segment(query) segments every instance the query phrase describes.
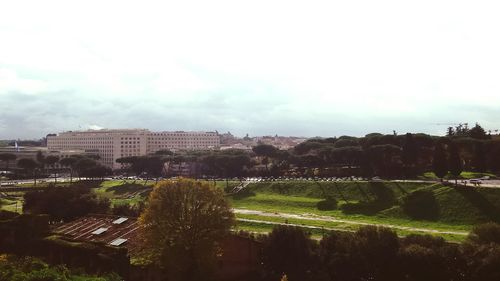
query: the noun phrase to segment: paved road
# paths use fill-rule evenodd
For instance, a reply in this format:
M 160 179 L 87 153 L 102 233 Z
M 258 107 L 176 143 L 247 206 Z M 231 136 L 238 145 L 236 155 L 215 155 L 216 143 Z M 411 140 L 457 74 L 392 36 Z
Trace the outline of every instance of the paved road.
M 292 214 L 288 213 L 268 212 L 255 210 L 241 209 L 233 209 L 234 213 L 238 214 L 259 215 L 259 216 L 274 217 L 286 219 L 296 219 L 309 220 L 331 222 L 336 222 L 349 224 L 356 225 L 370 225 L 379 226 L 402 230 L 428 233 L 439 234 L 447 234 L 460 235 L 465 236 L 469 234 L 468 232 L 458 231 L 446 231 L 433 229 L 423 228 L 409 227 L 396 225 L 386 224 L 381 224 L 361 222 L 352 220 L 342 219 L 337 219 L 333 217 L 329 216 L 323 216 L 312 214 Z M 323 227 L 311 227 L 320 229 Z M 256 220 L 256 222 L 261 222 L 260 220 Z M 275 224 L 281 224 L 280 222 Z

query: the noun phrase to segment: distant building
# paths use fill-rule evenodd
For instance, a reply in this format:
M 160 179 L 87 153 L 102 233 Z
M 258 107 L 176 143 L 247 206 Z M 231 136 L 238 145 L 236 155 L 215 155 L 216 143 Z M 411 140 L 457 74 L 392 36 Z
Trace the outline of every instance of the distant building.
M 100 130 L 74 131 L 64 132 L 57 135 L 47 135 L 47 146 L 49 150 L 64 150 L 73 149 L 92 150 L 101 157 L 100 162 L 104 165 L 114 169 L 122 168 L 120 164 L 116 163 L 116 159 L 129 156 L 140 156 L 150 154 L 160 150 L 201 150 L 218 148 L 220 145 L 220 138 L 217 132 L 185 132 L 181 131 L 167 132 L 154 132 L 144 129 L 121 129 L 117 130 Z

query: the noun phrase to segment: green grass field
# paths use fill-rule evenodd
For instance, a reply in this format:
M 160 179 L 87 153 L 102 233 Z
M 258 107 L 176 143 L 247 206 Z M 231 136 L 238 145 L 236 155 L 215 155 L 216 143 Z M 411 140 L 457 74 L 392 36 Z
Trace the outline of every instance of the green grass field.
M 151 191 L 155 183 L 154 181 L 144 182 L 146 181 L 122 180 L 103 181 L 99 186 L 92 190 L 98 195 L 110 199 L 113 205 L 131 204 L 133 205 L 145 200 Z M 210 185 L 223 190 L 227 184 L 231 187 L 237 186 L 240 183 L 236 181 L 229 181 L 228 184 L 224 181 L 205 181 Z
M 496 178 L 496 174 L 487 173 L 471 172 L 469 171 L 465 171 L 461 173 L 459 178 L 462 179 L 475 179 L 485 177 Z M 438 177 L 432 172 L 427 172 L 422 175 L 423 180 L 424 179 L 438 179 Z M 444 178 L 449 179 L 453 179 L 453 175 L 449 174 Z
M 282 223 L 286 221 L 291 224 L 349 230 L 355 230 L 360 227 L 359 223 L 379 224 L 393 226 L 395 231 L 402 236 L 412 233 L 426 233 L 418 230 L 399 229 L 403 228 L 414 228 L 450 232 L 469 232 L 475 224 L 490 221 L 500 221 L 500 189 L 482 188 L 475 188 L 459 189 L 434 183 L 359 182 L 343 182 L 339 183 L 327 182 L 274 182 L 250 184 L 242 193 L 230 197 L 233 207 L 238 209 L 257 210 L 273 213 L 321 215 L 351 222 L 345 223 L 272 217 L 264 214 L 259 215 L 237 214 L 237 218 Z M 400 205 L 403 197 L 411 192 L 422 189 L 432 191 L 439 208 L 439 217 L 435 220 L 431 221 L 411 219 L 402 209 Z M 387 207 L 373 214 L 355 213 L 345 213 L 340 208 L 344 204 L 370 200 L 387 200 Z M 338 203 L 339 208 L 328 210 L 320 210 L 317 205 L 326 198 L 334 198 Z M 448 234 L 438 234 L 429 232 L 429 234 L 441 236 L 451 241 L 463 241 L 466 235 Z M 273 225 L 265 224 L 258 227 L 270 230 Z M 244 229 L 250 223 L 246 222 L 240 228 Z M 252 230 L 256 226 L 252 226 L 247 229 Z

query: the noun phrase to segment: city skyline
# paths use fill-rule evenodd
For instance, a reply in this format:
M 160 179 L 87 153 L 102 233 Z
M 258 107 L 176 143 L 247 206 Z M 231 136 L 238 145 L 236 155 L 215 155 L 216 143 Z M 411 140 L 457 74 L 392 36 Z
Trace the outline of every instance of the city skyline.
M 434 124 L 478 122 L 487 130 L 500 129 L 500 83 L 497 79 L 500 75 L 500 39 L 497 33 L 499 4 L 492 1 L 475 5 L 454 1 L 427 1 L 416 3 L 402 3 L 398 1 L 364 1 L 360 3 L 321 1 L 313 5 L 288 2 L 253 1 L 250 5 L 225 1 L 168 3 L 158 2 L 124 3 L 120 1 L 69 3 L 62 1 L 33 1 L 28 10 L 23 2 L 0 3 L 0 35 L 2 39 L 0 63 L 0 138 L 34 139 L 55 132 L 96 127 L 113 128 L 147 127 L 153 130 L 209 130 L 230 131 L 236 135 L 289 135 L 309 137 L 349 135 L 360 136 L 370 132 L 393 133 L 420 132 L 443 135 L 447 127 Z

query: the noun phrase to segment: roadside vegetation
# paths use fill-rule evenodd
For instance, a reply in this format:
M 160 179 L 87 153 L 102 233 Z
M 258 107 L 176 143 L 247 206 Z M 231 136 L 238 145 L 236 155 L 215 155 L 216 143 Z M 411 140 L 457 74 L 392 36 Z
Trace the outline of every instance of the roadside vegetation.
M 70 281 L 122 281 L 121 277 L 115 274 L 109 274 L 101 276 L 93 276 L 72 272 L 68 267 L 61 265 L 55 266 L 51 266 L 39 259 L 30 257 L 19 257 L 11 255 L 0 255 L 0 281 Z

